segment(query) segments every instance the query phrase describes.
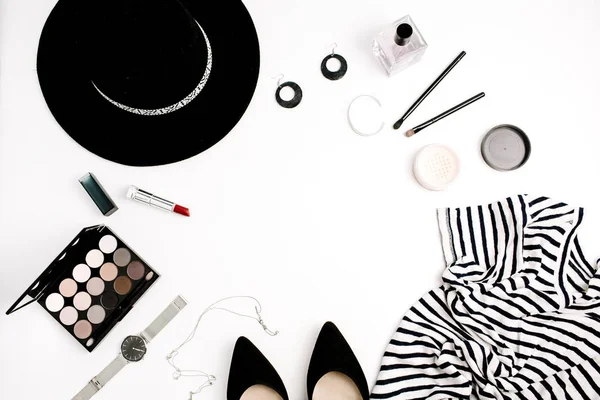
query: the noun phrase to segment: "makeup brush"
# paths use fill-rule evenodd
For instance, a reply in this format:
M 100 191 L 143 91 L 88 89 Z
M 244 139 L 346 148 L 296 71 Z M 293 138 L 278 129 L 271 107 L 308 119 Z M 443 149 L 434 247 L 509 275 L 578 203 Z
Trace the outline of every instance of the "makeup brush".
M 399 129 L 403 123 L 409 116 L 424 100 L 435 88 L 448 74 L 458 63 L 467 53 L 463 50 L 452 62 L 436 79 L 425 91 L 405 113 L 393 126 L 394 129 Z
M 478 100 L 484 97 L 486 93 L 482 92 L 453 107 L 431 119 L 411 129 L 406 132 L 406 136 L 410 137 L 414 135 L 425 128 L 446 117 L 461 109 Z

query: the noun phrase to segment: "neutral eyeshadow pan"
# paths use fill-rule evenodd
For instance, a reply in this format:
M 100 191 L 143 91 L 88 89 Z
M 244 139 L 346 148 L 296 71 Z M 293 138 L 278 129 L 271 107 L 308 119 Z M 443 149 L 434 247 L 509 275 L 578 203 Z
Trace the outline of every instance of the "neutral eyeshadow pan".
M 99 242 L 99 246 L 100 250 L 104 253 L 109 254 L 115 251 L 117 247 L 117 241 L 115 237 L 111 235 L 106 235 L 101 238 Z
M 86 320 L 80 320 L 75 324 L 74 329 L 74 333 L 76 337 L 80 339 L 84 339 L 88 338 L 91 334 L 92 330 L 92 325 Z
M 128 277 L 124 276 L 120 276 L 115 280 L 114 284 L 114 288 L 117 293 L 123 295 L 127 294 L 131 289 L 132 285 L 131 281 Z
M 127 269 L 127 273 L 130 278 L 134 280 L 138 280 L 142 278 L 144 276 L 145 272 L 145 271 L 144 267 L 142 263 L 138 261 L 134 261 L 129 264 L 129 265 Z
M 45 301 L 46 307 L 47 309 L 52 312 L 57 312 L 61 310 L 63 308 L 64 304 L 64 299 L 60 294 L 56 293 L 51 293 L 46 299 L 46 303 Z
M 87 317 L 90 322 L 94 324 L 100 324 L 105 319 L 106 313 L 103 307 L 98 305 L 93 305 L 95 306 L 90 307 L 87 313 Z
M 111 291 L 103 293 L 100 299 L 101 304 L 107 309 L 111 310 L 115 308 L 116 308 L 117 304 L 118 304 L 119 298 L 117 294 Z
M 78 264 L 73 270 L 73 274 L 72 272 L 73 277 L 77 282 L 81 282 L 81 283 L 85 282 L 90 278 L 91 274 L 91 272 L 88 266 L 84 264 Z
M 77 291 L 77 283 L 74 279 L 67 278 L 62 281 L 59 286 L 59 291 L 62 296 L 67 297 L 71 297 L 75 295 Z
M 73 300 L 74 307 L 81 311 L 87 310 L 90 307 L 92 300 L 90 296 L 87 292 L 80 292 L 75 295 L 75 296 Z
M 71 326 L 72 325 L 77 321 L 78 317 L 78 312 L 75 308 L 68 306 L 61 310 L 59 318 L 62 323 L 67 326 Z
M 86 256 L 86 263 L 89 267 L 93 268 L 97 268 L 99 267 L 103 264 L 104 260 L 104 254 L 99 250 L 95 249 L 89 251 Z
M 115 279 L 118 275 L 118 270 L 116 266 L 112 263 L 106 263 L 101 267 L 100 271 L 100 275 L 104 281 L 111 281 Z
M 86 288 L 89 294 L 94 296 L 98 296 L 99 295 L 103 292 L 105 288 L 105 284 L 103 280 L 99 278 L 95 277 L 90 279 L 87 283 Z
M 127 249 L 123 248 L 118 248 L 115 252 L 113 256 L 114 263 L 118 266 L 120 267 L 124 267 L 128 265 L 131 260 L 131 254 Z

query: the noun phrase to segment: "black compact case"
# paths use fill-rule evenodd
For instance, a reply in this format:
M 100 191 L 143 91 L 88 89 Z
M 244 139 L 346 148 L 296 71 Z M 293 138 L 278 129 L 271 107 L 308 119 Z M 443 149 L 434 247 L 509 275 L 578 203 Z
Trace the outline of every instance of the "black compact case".
M 9 309 L 5 314 L 10 314 L 34 302 L 38 303 L 89 352 L 93 351 L 118 322 L 122 320 L 134 306 L 138 300 L 152 285 L 159 278 L 159 274 L 153 269 L 109 228 L 103 224 L 83 229 L 32 284 L 20 298 Z

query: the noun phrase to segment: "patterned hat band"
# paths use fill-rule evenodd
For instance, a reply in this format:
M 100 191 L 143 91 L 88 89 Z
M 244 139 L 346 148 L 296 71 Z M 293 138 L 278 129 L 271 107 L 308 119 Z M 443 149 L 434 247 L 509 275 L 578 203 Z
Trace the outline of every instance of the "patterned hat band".
M 165 107 L 154 109 L 142 109 L 128 106 L 112 99 L 100 90 L 92 80 L 92 83 L 94 87 L 102 97 L 115 106 L 123 110 L 134 114 L 148 116 L 155 116 L 168 114 L 178 110 L 184 107 L 194 100 L 202 90 L 206 84 L 210 75 L 212 66 L 212 51 L 210 42 L 205 32 L 198 22 L 196 21 L 205 39 L 207 50 L 207 63 L 205 71 L 197 86 L 183 99 L 171 105 Z

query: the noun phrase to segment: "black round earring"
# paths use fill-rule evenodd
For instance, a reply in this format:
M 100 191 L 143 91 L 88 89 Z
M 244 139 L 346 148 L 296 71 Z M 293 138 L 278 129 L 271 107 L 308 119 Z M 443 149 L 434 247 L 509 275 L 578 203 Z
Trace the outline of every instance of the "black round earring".
M 332 50 L 332 53 L 324 58 L 321 64 L 321 71 L 324 77 L 330 80 L 338 80 L 342 78 L 346 74 L 348 67 L 347 61 L 340 55 L 335 53 L 335 48 L 338 46 L 335 43 Z M 327 68 L 327 62 L 331 59 L 337 59 L 340 63 L 340 67 L 337 71 L 332 71 Z
M 290 81 L 285 82 L 280 84 L 281 79 L 280 79 L 275 95 L 276 100 L 279 105 L 285 108 L 293 108 L 297 106 L 301 102 L 303 94 L 302 90 L 298 84 L 294 82 Z M 280 95 L 281 90 L 286 87 L 290 87 L 294 92 L 294 97 L 290 100 L 283 100 Z

